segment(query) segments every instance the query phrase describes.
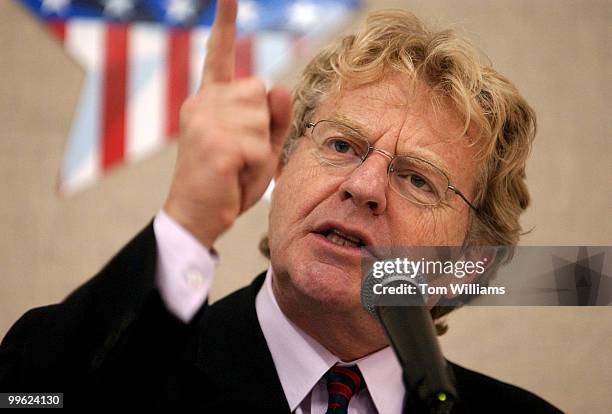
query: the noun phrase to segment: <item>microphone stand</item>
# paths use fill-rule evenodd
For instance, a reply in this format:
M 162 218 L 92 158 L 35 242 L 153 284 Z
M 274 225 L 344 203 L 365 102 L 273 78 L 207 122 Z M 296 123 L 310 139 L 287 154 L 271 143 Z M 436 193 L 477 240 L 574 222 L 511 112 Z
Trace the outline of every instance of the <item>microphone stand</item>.
M 376 306 L 376 312 L 386 332 L 390 342 L 402 366 L 406 393 L 403 412 L 407 414 L 419 413 L 428 414 L 449 414 L 458 398 L 454 382 L 454 377 L 451 367 L 446 363 L 437 340 L 434 325 L 428 310 L 425 306 L 418 306 Z

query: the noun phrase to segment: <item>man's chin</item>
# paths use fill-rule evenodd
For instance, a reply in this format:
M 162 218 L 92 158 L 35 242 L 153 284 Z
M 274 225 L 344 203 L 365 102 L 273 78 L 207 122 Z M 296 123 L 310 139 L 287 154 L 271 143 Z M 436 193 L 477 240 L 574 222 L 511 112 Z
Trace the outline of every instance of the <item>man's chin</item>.
M 361 277 L 355 270 L 349 271 L 332 265 L 321 263 L 313 263 L 309 269 L 305 269 L 290 278 L 295 289 L 307 300 L 315 305 L 327 308 L 346 309 L 353 308 L 360 306 L 360 299 Z

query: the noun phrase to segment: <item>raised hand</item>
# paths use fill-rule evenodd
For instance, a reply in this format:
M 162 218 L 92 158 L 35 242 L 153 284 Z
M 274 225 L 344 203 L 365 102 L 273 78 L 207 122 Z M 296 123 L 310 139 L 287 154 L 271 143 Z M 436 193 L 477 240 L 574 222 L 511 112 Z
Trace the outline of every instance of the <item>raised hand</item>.
M 256 78 L 234 79 L 237 0 L 218 0 L 215 20 L 211 30 L 201 84 L 197 93 L 186 100 L 181 109 L 181 124 L 177 159 L 171 187 L 163 209 L 197 238 L 203 245 L 210 248 L 218 237 L 231 226 L 238 216 L 257 202 L 265 191 L 277 167 L 283 142 L 291 121 L 291 103 L 289 93 L 283 88 L 274 88 L 267 92 L 263 81 Z

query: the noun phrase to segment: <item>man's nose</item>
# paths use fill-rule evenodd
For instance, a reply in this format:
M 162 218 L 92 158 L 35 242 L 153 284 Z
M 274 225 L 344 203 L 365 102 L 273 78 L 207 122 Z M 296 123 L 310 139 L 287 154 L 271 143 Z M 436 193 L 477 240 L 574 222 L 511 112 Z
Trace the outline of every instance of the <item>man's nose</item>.
M 381 214 L 386 210 L 387 198 L 386 199 L 387 183 L 387 172 L 389 161 L 386 155 L 379 153 L 375 151 L 358 167 L 353 171 L 341 185 L 339 189 L 343 201 L 349 199 L 353 201 L 357 207 L 365 207 L 372 211 L 376 215 Z

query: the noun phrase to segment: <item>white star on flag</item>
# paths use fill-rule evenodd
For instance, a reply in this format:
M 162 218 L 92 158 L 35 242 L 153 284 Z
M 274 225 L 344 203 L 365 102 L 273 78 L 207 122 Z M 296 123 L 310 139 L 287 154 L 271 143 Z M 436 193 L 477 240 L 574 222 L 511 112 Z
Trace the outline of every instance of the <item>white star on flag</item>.
M 105 0 L 104 5 L 104 13 L 109 16 L 115 18 L 122 19 L 126 17 L 128 13 L 132 12 L 134 5 L 132 0 Z
M 166 18 L 177 23 L 182 23 L 184 22 L 193 16 L 196 10 L 194 5 L 193 0 L 169 0 L 166 13 Z
M 317 8 L 313 3 L 309 2 L 299 2 L 294 4 L 290 7 L 289 14 L 289 21 L 292 26 L 304 30 L 310 28 L 317 20 Z
M 237 21 L 240 26 L 245 27 L 253 27 L 256 23 L 259 17 L 259 14 L 256 2 L 251 0 L 241 1 L 238 4 L 238 8 Z
M 67 7 L 70 3 L 70 0 L 43 0 L 42 6 L 41 8 L 43 12 L 48 13 L 52 13 L 59 14 L 63 12 Z

